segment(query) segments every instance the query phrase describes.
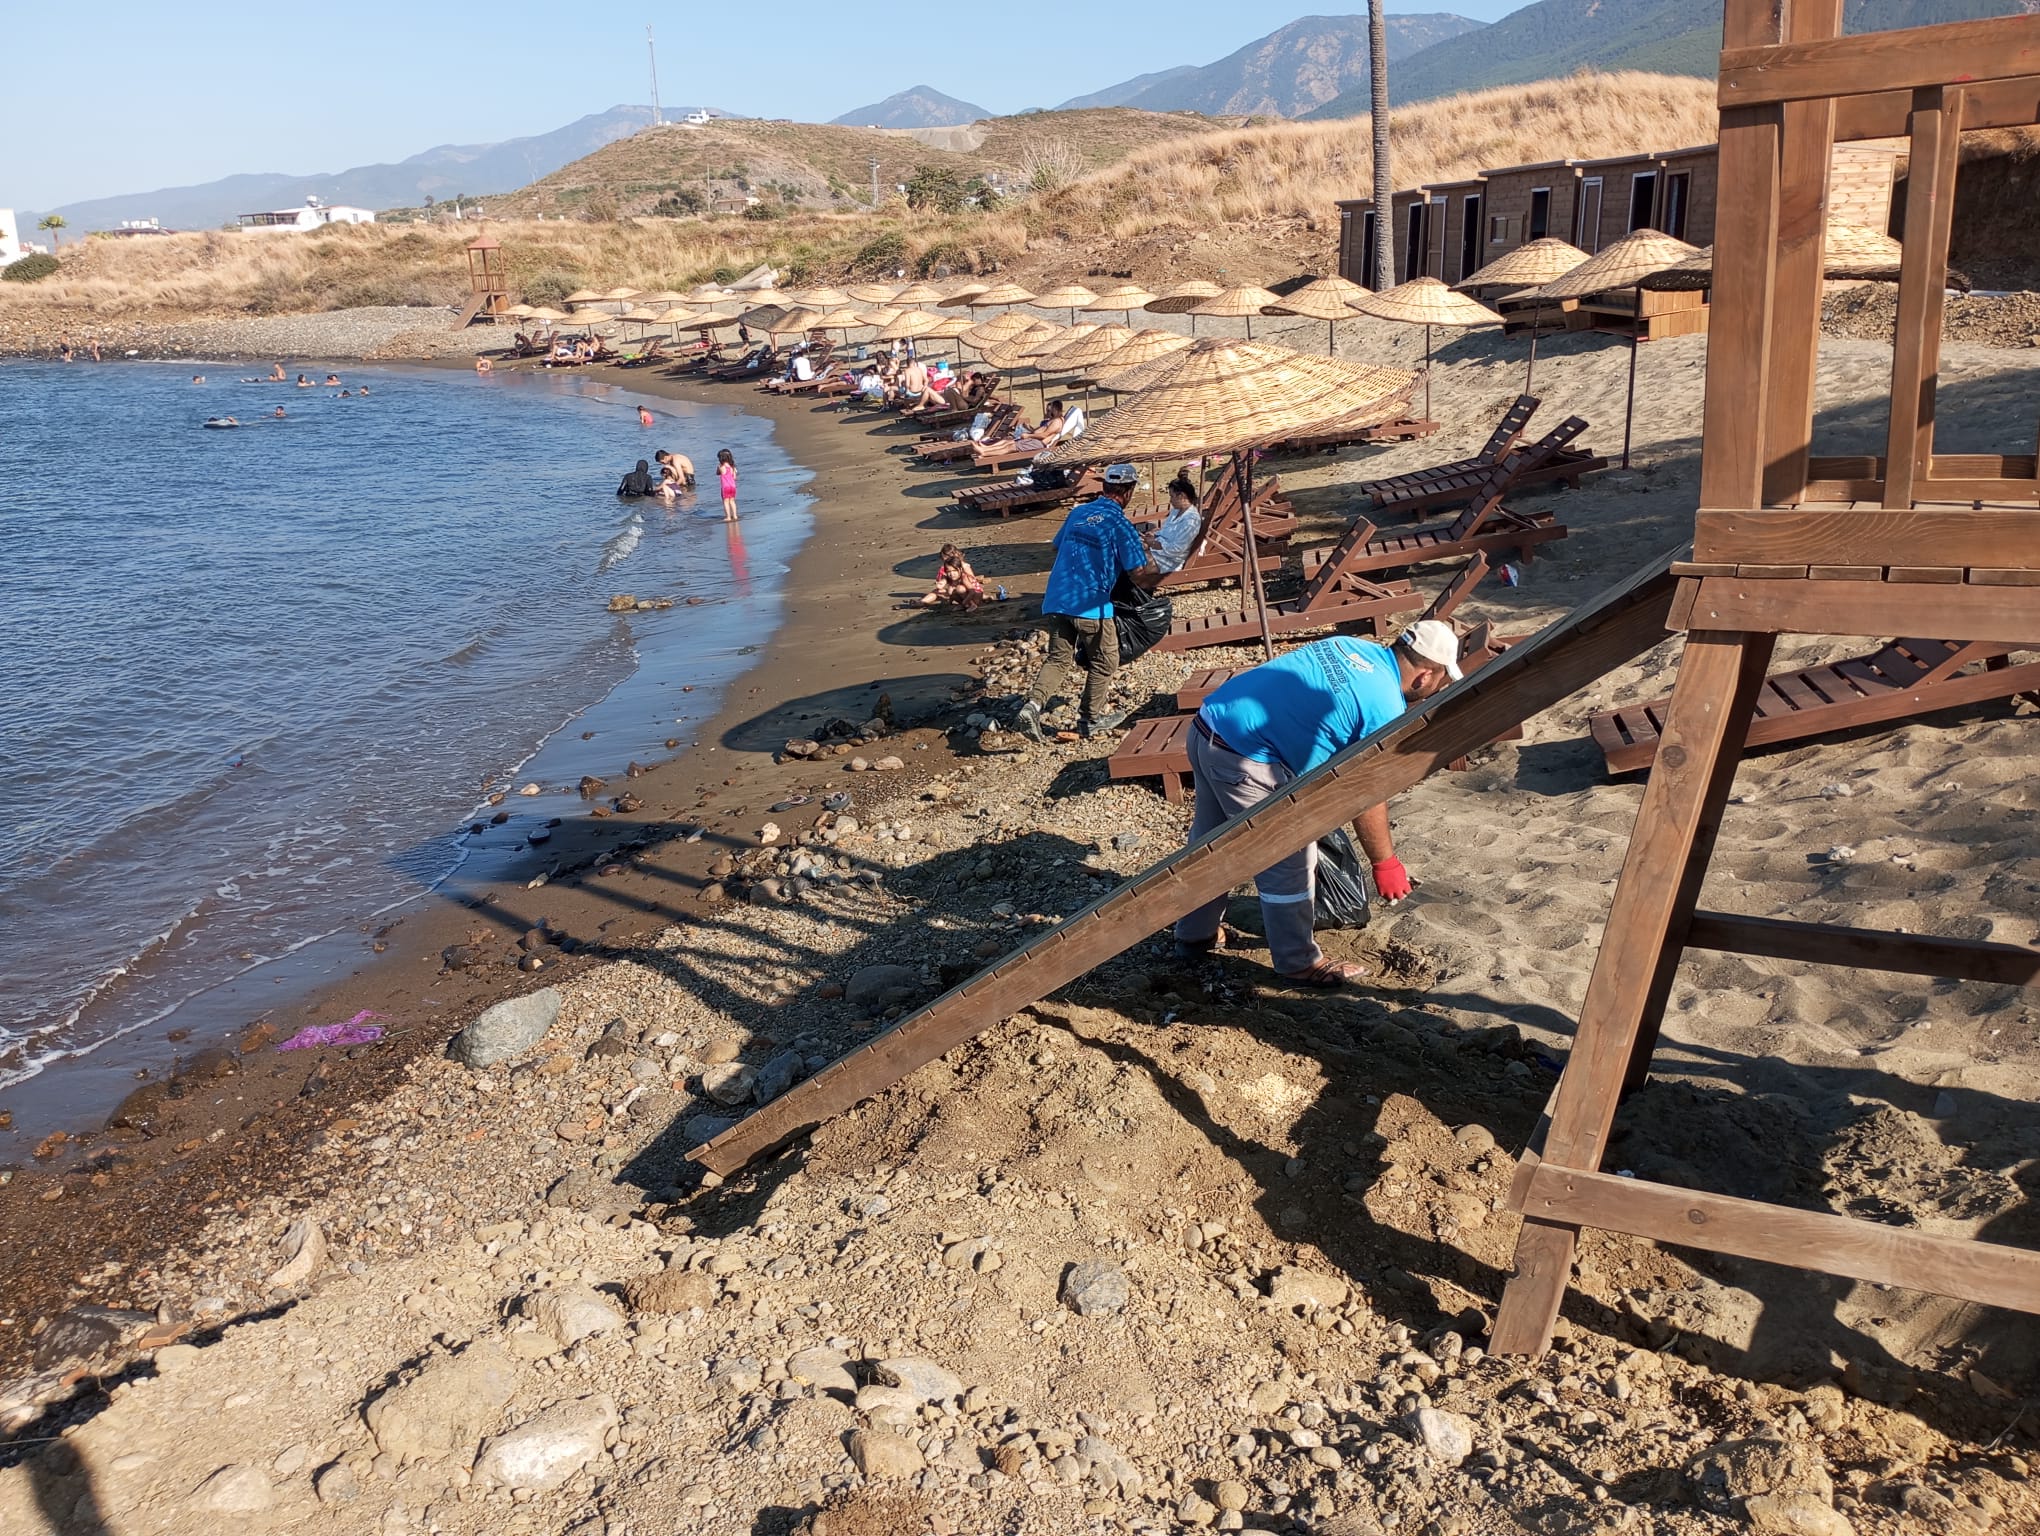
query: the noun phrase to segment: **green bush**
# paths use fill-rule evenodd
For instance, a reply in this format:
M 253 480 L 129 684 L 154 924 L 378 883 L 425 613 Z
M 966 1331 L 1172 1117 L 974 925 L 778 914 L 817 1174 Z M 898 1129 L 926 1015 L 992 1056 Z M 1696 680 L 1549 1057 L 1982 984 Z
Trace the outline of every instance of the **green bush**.
M 755 222 L 765 222 L 777 220 L 784 215 L 781 207 L 769 203 L 761 202 L 747 206 L 742 216 L 744 219 Z
M 57 258 L 50 254 L 36 253 L 22 257 L 4 267 L 0 267 L 0 279 L 15 282 L 33 282 L 56 274 L 61 268 Z
M 967 195 L 965 179 L 955 168 L 933 165 L 924 165 L 917 168 L 905 184 L 908 207 L 918 210 L 931 210 L 946 213 L 960 212 L 965 207 Z
M 675 218 L 699 215 L 708 207 L 708 200 L 701 190 L 692 186 L 680 186 L 672 190 L 649 210 L 653 216 Z
M 910 254 L 904 237 L 898 231 L 888 231 L 867 242 L 852 257 L 849 264 L 852 271 L 860 275 L 884 276 L 905 268 L 910 258 Z
M 578 275 L 560 270 L 547 270 L 536 275 L 523 285 L 523 301 L 535 307 L 565 308 L 568 295 L 583 287 L 584 283 Z

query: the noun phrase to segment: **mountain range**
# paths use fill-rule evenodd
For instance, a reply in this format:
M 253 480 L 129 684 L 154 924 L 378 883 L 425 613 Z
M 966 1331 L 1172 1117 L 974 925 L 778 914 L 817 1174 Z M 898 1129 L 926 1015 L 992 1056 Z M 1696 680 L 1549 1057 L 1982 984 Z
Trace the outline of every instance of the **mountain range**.
M 1538 0 L 1475 32 L 1445 38 L 1403 60 L 1390 73 L 1391 99 L 1399 104 L 1431 99 L 1474 89 L 1562 77 L 1584 67 L 1710 76 L 1716 72 L 1722 37 L 1721 8 L 1682 0 Z M 1852 33 L 2040 10 L 2040 0 L 1845 0 L 1845 28 Z M 1371 107 L 1362 69 L 1359 83 L 1300 115 L 1318 120 L 1365 115 Z
M 831 125 L 896 129 L 962 126 L 993 115 L 988 109 L 947 95 L 925 84 L 908 88 L 871 105 L 854 109 L 830 120 Z
M 1153 111 L 1195 111 L 1210 115 L 1303 115 L 1352 89 L 1366 95 L 1369 51 L 1366 15 L 1305 16 L 1213 63 L 1147 74 L 1062 106 L 1124 106 Z M 1450 13 L 1387 16 L 1387 55 L 1391 64 L 1416 57 L 1447 41 L 1486 33 L 1484 24 Z

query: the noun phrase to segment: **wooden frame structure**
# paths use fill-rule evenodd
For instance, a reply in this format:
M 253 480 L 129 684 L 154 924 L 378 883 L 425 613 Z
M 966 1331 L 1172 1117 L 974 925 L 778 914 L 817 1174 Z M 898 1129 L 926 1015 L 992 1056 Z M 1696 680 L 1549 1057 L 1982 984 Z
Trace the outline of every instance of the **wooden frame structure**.
M 1611 1175 L 1599 1169 L 1621 1095 L 1645 1078 L 1680 956 L 1687 947 L 1921 975 L 2040 986 L 2040 949 L 1696 911 L 1696 904 L 1777 635 L 1931 633 L 1958 642 L 2028 644 L 2040 629 L 2040 483 L 2023 457 L 1935 456 L 1935 389 L 1959 132 L 2040 118 L 2040 17 L 2026 16 L 1842 36 L 1842 0 L 1728 0 L 1719 89 L 1721 188 L 1700 500 L 1692 560 L 1678 564 L 1671 624 L 1688 632 L 1683 659 L 1567 1064 L 1536 1147 L 1521 1164 L 1511 1198 L 1525 1221 L 1491 1343 L 1496 1351 L 1535 1354 L 1546 1348 L 1567 1284 L 1579 1229 L 1590 1227 L 2040 1313 L 2040 1252 L 1933 1235 Z M 1912 153 L 1886 453 L 1875 461 L 1821 459 L 1810 453 L 1831 144 L 1891 133 L 1902 114 Z
M 500 242 L 485 233 L 465 247 L 470 280 L 470 297 L 459 316 L 458 327 L 463 328 L 485 315 L 493 321 L 504 313 L 510 305 L 507 270 L 502 257 Z

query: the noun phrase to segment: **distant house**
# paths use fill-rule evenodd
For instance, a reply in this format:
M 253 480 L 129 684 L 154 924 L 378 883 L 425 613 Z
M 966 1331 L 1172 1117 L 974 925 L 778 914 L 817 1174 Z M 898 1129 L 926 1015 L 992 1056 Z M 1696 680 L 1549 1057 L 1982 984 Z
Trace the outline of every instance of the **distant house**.
M 100 231 L 103 236 L 125 238 L 167 235 L 175 232 L 164 228 L 156 218 L 139 220 L 124 220 L 116 227 Z
M 325 205 L 317 197 L 308 197 L 304 206 L 299 208 L 239 214 L 236 221 L 240 228 L 256 230 L 311 230 L 333 223 L 364 224 L 376 222 L 376 213 L 372 210 L 345 205 Z

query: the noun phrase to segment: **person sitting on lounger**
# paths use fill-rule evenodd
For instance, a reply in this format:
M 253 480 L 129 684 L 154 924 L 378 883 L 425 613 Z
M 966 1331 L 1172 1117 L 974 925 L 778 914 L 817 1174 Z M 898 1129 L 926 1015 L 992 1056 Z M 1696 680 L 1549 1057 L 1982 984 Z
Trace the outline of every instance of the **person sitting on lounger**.
M 918 396 L 906 406 L 907 414 L 913 414 L 949 408 L 949 391 L 954 381 L 948 376 L 929 369 L 923 369 L 923 386 Z
M 1068 436 L 1067 426 L 1068 414 L 1064 401 L 1057 399 L 1049 402 L 1046 414 L 1040 426 L 1029 429 L 1016 422 L 1014 448 L 1040 455 Z
M 867 363 L 856 379 L 856 392 L 860 399 L 869 404 L 883 403 L 886 395 L 886 382 L 876 363 Z
M 1195 487 L 1186 476 L 1179 475 L 1168 487 L 1170 510 L 1159 526 L 1145 536 L 1152 563 L 1165 574 L 1180 570 L 1195 544 L 1201 529 L 1202 520 Z
M 983 582 L 955 544 L 946 542 L 941 549 L 937 576 L 933 588 L 919 601 L 922 607 L 952 606 L 965 613 L 972 613 L 984 602 L 985 592 Z

